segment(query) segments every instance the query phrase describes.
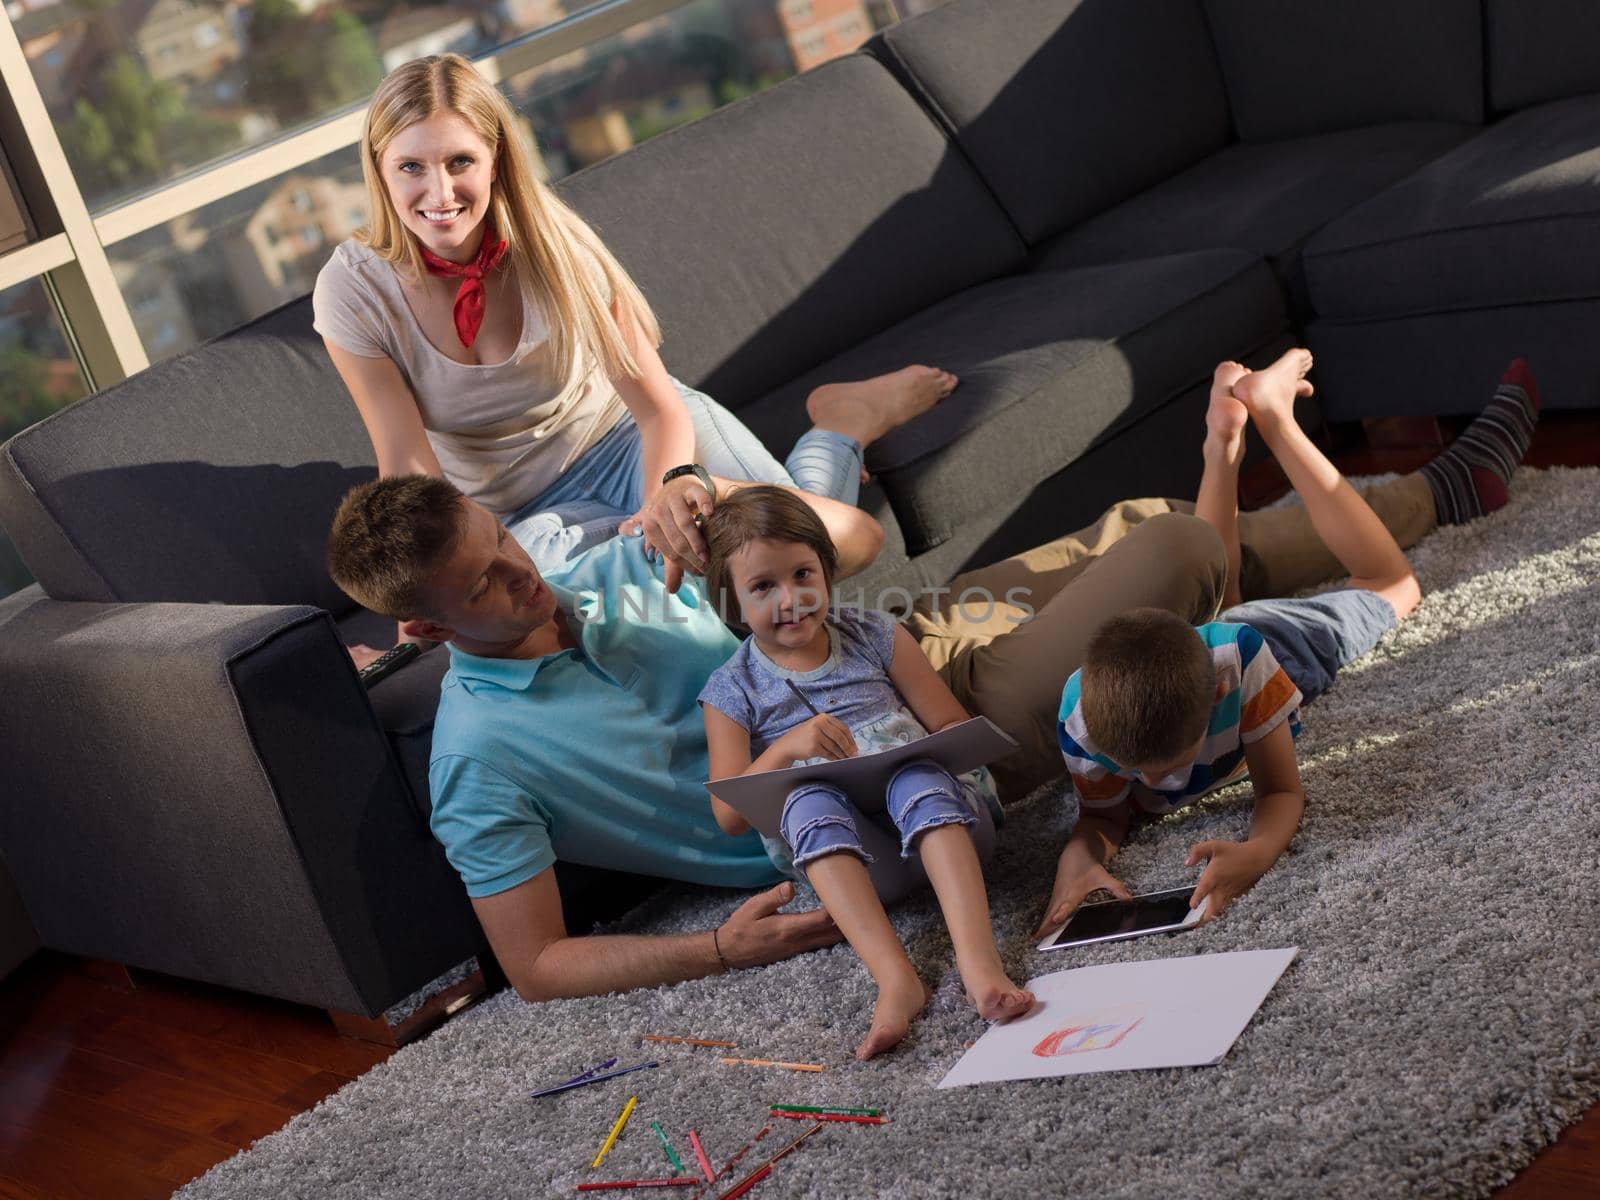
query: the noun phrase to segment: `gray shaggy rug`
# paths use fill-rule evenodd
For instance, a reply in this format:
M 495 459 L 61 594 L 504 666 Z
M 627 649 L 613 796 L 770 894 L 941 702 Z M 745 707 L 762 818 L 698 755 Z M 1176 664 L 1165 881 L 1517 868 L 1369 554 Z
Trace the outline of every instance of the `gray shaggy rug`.
M 186 1200 L 255 1197 L 512 1197 L 566 1195 L 588 1178 L 660 1177 L 668 1172 L 648 1122 L 658 1119 L 681 1151 L 693 1127 L 718 1165 L 752 1136 L 770 1102 L 883 1107 L 894 1121 L 883 1127 L 830 1124 L 784 1160 L 752 1197 L 943 1197 L 1486 1196 L 1599 1099 L 1600 707 L 1592 684 L 1600 653 L 1600 470 L 1522 471 L 1506 509 L 1472 526 L 1439 530 L 1412 554 L 1428 597 L 1418 611 L 1309 710 L 1300 750 L 1309 808 L 1292 850 L 1222 922 L 1199 932 L 1043 956 L 1029 940 L 1074 810 L 1057 786 L 1013 809 L 990 873 L 997 934 L 1017 979 L 1084 964 L 1295 945 L 1301 952 L 1220 1066 L 934 1090 L 982 1027 L 963 1000 L 947 938 L 930 902 L 904 905 L 895 921 L 936 998 L 907 1045 L 870 1065 L 850 1061 L 873 1003 L 870 980 L 845 947 L 727 977 L 596 999 L 528 1005 L 506 992 L 476 1007 L 181 1191 Z M 1190 843 L 1247 829 L 1248 794 L 1241 787 L 1135 834 L 1115 865 L 1135 891 L 1179 882 Z M 705 928 L 731 911 L 739 896 L 675 887 L 625 926 L 659 932 Z M 638 1043 L 647 1031 L 734 1040 L 745 1055 L 827 1063 L 823 1075 L 717 1065 L 718 1051 Z M 626 1064 L 655 1057 L 663 1067 L 542 1101 L 525 1095 L 616 1055 Z M 587 1169 L 625 1099 L 637 1092 L 640 1106 L 600 1172 Z M 784 1121 L 761 1145 L 763 1156 L 809 1126 Z

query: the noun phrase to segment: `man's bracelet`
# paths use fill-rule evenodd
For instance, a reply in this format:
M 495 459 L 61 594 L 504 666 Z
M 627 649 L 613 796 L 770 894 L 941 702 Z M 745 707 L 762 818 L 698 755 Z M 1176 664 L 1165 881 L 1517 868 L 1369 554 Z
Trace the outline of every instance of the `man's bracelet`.
M 727 972 L 731 969 L 730 965 L 724 956 L 720 948 L 719 935 L 720 930 L 718 926 L 713 928 L 713 939 L 714 949 L 723 973 Z

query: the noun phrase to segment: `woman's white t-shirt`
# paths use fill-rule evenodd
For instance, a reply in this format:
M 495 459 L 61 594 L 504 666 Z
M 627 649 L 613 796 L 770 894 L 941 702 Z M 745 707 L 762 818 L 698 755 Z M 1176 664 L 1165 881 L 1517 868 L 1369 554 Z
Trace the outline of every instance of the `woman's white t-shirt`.
M 415 397 L 429 441 L 446 477 L 468 496 L 501 517 L 511 515 L 553 484 L 578 458 L 612 428 L 625 409 L 619 393 L 587 351 L 579 347 L 567 379 L 554 378 L 546 323 L 538 307 L 525 301 L 519 345 L 501 364 L 462 365 L 431 344 L 415 319 L 394 266 L 352 239 L 341 244 L 319 274 L 313 293 L 314 328 L 326 340 L 352 354 L 369 358 L 386 357 L 396 364 Z M 585 250 L 583 255 L 609 301 L 610 290 L 598 261 Z

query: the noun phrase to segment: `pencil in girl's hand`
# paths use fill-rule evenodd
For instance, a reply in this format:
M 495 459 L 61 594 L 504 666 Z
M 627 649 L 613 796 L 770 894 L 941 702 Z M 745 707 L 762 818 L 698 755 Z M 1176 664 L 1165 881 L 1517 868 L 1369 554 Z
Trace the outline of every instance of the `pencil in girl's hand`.
M 819 716 L 823 715 L 804 694 L 795 683 L 793 679 L 785 678 L 785 682 L 791 691 L 814 716 Z

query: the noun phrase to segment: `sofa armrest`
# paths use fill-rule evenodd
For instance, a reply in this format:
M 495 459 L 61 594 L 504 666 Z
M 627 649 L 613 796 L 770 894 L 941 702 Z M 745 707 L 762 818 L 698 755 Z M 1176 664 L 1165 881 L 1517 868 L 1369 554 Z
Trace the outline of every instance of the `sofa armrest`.
M 458 880 L 412 804 L 406 784 L 328 613 L 309 607 L 58 602 L 33 589 L 0 603 L 0 754 L 9 778 L 0 798 L 0 848 L 46 946 L 372 1017 L 480 949 L 483 940 Z

